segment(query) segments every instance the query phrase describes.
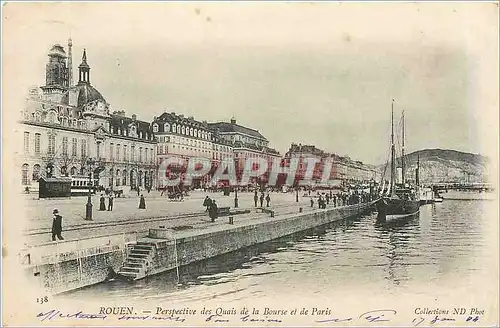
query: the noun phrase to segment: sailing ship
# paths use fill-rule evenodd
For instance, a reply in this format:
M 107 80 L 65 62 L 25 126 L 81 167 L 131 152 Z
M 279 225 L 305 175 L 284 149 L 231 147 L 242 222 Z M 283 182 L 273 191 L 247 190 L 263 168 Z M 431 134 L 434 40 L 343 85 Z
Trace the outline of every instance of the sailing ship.
M 391 106 L 391 170 L 390 183 L 388 188 L 386 194 L 382 194 L 377 206 L 378 215 L 377 216 L 377 223 L 381 224 L 385 224 L 407 220 L 414 218 L 419 212 L 420 204 L 418 188 L 419 180 L 419 162 L 417 165 L 415 180 L 416 186 L 413 186 L 405 180 L 405 155 L 404 150 L 405 134 L 404 129 L 405 125 L 404 120 L 404 111 L 402 118 L 402 133 L 401 180 L 401 184 L 396 184 L 396 154 L 394 136 L 394 99 Z

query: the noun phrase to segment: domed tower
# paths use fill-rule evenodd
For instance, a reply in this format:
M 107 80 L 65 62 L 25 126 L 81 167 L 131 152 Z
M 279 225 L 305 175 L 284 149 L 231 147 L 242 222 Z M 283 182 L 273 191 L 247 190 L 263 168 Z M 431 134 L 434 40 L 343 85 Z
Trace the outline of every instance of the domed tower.
M 89 126 L 92 127 L 102 126 L 106 128 L 108 127 L 107 120 L 110 117 L 109 112 L 109 106 L 104 98 L 99 91 L 90 84 L 90 67 L 87 62 L 87 56 L 85 48 L 84 50 L 81 64 L 78 66 L 79 70 L 79 83 L 71 90 L 75 90 L 77 95 L 76 100 L 76 107 L 82 110 L 83 117 L 92 121 Z
M 84 49 L 82 60 L 81 64 L 78 66 L 79 70 L 79 80 L 78 84 L 90 84 L 90 67 L 87 62 L 86 51 L 86 49 Z
M 64 49 L 60 44 L 55 44 L 48 53 L 49 61 L 46 65 L 46 86 L 41 87 L 44 93 L 45 99 L 55 102 L 60 102 L 62 98 L 63 93 L 67 90 L 68 86 L 68 70 L 66 62 L 67 57 Z

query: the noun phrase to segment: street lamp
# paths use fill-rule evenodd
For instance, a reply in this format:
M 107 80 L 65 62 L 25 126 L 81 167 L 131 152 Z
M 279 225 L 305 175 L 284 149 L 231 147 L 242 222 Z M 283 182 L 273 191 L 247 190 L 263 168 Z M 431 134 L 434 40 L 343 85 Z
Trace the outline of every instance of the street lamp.
M 299 191 L 297 186 L 296 191 L 296 202 L 299 202 Z
M 95 164 L 95 160 L 94 160 L 90 158 L 87 161 L 87 163 L 89 171 L 89 185 L 88 183 L 89 188 L 87 201 L 86 208 L 86 215 L 85 220 L 92 220 L 92 208 L 93 206 L 91 200 L 92 180 L 92 169 Z
M 236 183 L 235 190 L 234 207 L 237 208 L 238 208 L 238 188 L 237 173 L 236 175 L 237 169 L 237 160 L 235 157 L 235 179 Z

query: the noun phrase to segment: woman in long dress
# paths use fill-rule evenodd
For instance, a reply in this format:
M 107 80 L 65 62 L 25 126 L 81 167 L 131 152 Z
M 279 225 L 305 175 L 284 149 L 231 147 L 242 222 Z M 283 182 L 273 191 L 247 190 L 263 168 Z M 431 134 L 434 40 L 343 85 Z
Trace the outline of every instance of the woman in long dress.
M 140 198 L 139 209 L 146 209 L 145 200 L 144 196 L 141 194 Z
M 99 211 L 106 211 L 105 199 L 103 194 L 101 194 L 100 201 L 100 206 Z

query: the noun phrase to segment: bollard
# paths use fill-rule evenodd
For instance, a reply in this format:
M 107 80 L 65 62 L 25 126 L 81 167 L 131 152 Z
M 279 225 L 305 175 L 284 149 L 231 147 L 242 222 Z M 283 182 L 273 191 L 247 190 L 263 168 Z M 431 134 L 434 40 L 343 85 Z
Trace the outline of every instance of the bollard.
M 302 207 L 299 207 L 299 213 L 302 213 L 303 209 Z
M 229 219 L 229 224 L 232 224 L 230 225 L 234 224 L 234 221 L 232 216 L 230 216 Z
M 271 217 L 274 217 L 274 211 L 271 211 Z

